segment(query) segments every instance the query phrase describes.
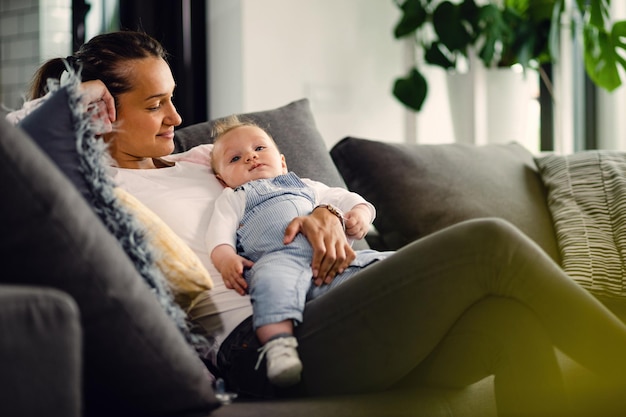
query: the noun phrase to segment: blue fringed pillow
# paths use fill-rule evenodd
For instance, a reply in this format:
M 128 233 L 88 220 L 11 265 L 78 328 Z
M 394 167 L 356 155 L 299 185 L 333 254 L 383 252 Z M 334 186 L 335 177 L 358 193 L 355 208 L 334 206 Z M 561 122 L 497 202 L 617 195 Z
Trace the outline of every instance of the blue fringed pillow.
M 116 198 L 112 182 L 106 173 L 106 146 L 94 136 L 90 117 L 78 107 L 78 79 L 72 84 L 57 90 L 21 122 L 20 126 L 38 146 L 21 132 L 2 121 L 0 151 L 3 160 L 0 186 L 6 201 L 0 212 L 10 224 L 0 242 L 3 265 L 16 273 L 3 275 L 2 282 L 43 285 L 59 288 L 73 296 L 80 308 L 84 335 L 84 415 L 203 415 L 219 405 L 213 394 L 209 375 L 193 348 L 204 349 L 206 341 L 190 332 L 183 312 L 174 301 L 164 277 L 155 265 L 153 252 L 139 223 Z
M 144 228 L 124 204 L 115 195 L 115 185 L 107 172 L 106 162 L 110 160 L 104 142 L 94 136 L 98 128 L 86 108 L 81 104 L 78 89 L 79 79 L 75 75 L 68 85 L 55 92 L 41 105 L 19 123 L 20 127 L 27 132 L 76 187 L 110 231 L 118 240 L 123 248 L 170 317 L 176 322 L 182 333 L 191 344 L 203 349 L 204 340 L 189 331 L 184 312 L 175 302 L 165 277 L 157 265 L 154 249 L 147 240 Z M 39 120 L 48 118 L 55 120 L 55 124 L 43 123 Z

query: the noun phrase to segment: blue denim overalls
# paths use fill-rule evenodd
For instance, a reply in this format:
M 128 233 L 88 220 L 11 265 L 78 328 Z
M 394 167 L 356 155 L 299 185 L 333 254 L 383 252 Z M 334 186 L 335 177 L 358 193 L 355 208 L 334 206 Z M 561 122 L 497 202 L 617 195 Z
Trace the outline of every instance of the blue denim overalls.
M 297 322 L 302 321 L 302 313 L 306 301 L 318 297 L 347 279 L 362 268 L 391 254 L 369 250 L 357 251 L 357 259 L 329 285 L 318 287 L 312 285 L 312 271 L 310 265 L 312 257 L 312 249 L 305 236 L 299 233 L 290 245 L 283 245 L 284 231 L 293 218 L 310 214 L 315 204 L 314 191 L 292 172 L 275 178 L 252 181 L 241 186 L 236 191 L 246 193 L 246 203 L 245 212 L 237 232 L 237 250 L 240 255 L 255 262 L 254 266 L 245 272 L 253 307 L 253 323 L 255 329 L 263 325 L 291 319 Z

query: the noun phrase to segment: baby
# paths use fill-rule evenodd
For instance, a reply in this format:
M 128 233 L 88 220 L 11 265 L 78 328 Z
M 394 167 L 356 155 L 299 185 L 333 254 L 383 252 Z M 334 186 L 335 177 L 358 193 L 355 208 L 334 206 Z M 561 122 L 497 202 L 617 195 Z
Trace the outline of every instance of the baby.
M 312 285 L 312 279 L 317 273 L 311 269 L 312 249 L 305 236 L 299 234 L 290 244 L 284 244 L 284 234 L 287 226 L 295 217 L 307 215 L 316 209 L 328 210 L 335 214 L 349 239 L 362 239 L 367 232 L 375 214 L 374 208 L 360 196 L 341 188 L 332 188 L 318 182 L 301 178 L 287 170 L 286 160 L 266 131 L 254 124 L 240 121 L 234 116 L 217 126 L 211 162 L 215 175 L 225 187 L 223 193 L 217 198 L 207 235 L 207 242 L 212 261 L 221 274 L 227 288 L 234 289 L 242 294 L 249 290 L 253 308 L 253 325 L 262 347 L 257 366 L 265 356 L 268 380 L 278 386 L 289 386 L 299 382 L 303 366 L 296 351 L 297 341 L 293 335 L 294 325 L 302 321 L 302 313 L 306 301 L 319 296 L 344 281 L 362 268 L 391 254 L 369 250 L 357 251 L 357 258 L 328 285 Z

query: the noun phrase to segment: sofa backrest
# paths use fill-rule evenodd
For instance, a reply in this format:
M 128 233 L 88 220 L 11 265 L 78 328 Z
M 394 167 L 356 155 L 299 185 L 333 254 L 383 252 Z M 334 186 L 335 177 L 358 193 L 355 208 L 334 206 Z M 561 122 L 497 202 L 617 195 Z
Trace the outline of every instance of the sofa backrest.
M 531 153 L 518 143 L 478 146 L 463 144 L 421 145 L 387 143 L 372 140 L 348 137 L 336 144 L 331 151 L 331 155 L 349 189 L 362 195 L 376 206 L 378 214 L 374 223 L 387 249 L 396 249 L 412 241 L 463 220 L 482 217 L 497 217 L 510 221 L 537 243 L 556 261 L 560 260 L 552 219 L 546 203 L 546 191 Z

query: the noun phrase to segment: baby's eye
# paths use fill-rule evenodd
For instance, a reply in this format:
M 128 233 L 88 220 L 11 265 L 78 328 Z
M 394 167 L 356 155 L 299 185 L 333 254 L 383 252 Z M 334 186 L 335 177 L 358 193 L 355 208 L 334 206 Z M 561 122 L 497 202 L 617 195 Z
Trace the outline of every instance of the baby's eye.
M 256 147 L 255 150 L 256 151 L 261 151 L 265 149 L 266 147 L 262 145 L 260 145 Z
M 240 160 L 240 156 L 235 156 L 231 158 L 230 162 L 232 163 L 236 162 Z

